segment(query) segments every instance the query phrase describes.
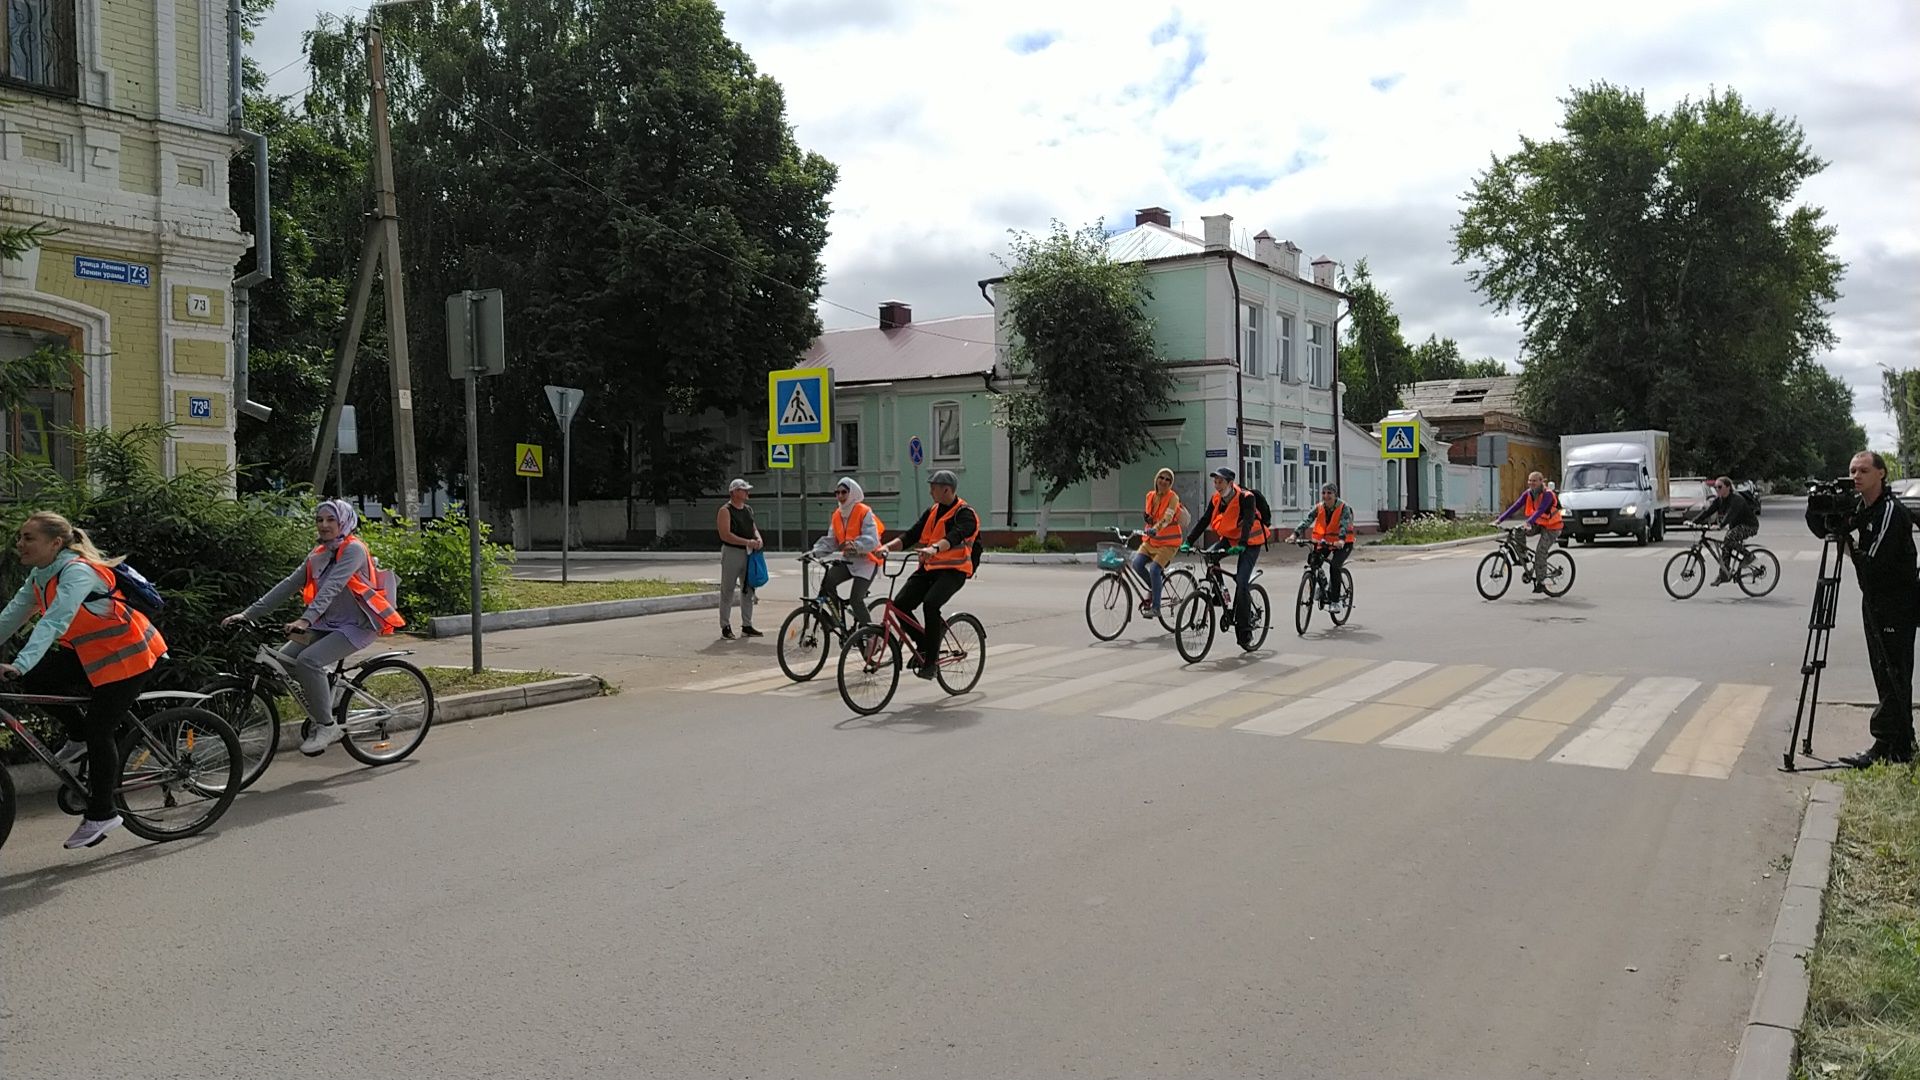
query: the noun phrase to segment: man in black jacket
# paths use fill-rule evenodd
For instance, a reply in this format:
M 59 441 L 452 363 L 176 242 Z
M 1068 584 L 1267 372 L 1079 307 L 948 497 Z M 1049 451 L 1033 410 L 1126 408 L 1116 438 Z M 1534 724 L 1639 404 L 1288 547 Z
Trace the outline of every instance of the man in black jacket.
M 1874 741 L 1867 750 L 1839 759 L 1844 764 L 1862 769 L 1880 761 L 1911 762 L 1915 745 L 1912 686 L 1916 621 L 1920 619 L 1920 580 L 1917 576 L 1912 517 L 1887 488 L 1885 459 L 1878 453 L 1864 451 L 1853 458 L 1848 469 L 1859 496 L 1859 506 L 1844 525 L 1840 538 L 1851 556 L 1862 593 L 1862 611 L 1870 661 L 1879 701 L 1868 722 Z M 1809 508 L 1808 525 L 1818 535 L 1827 536 L 1830 528 Z

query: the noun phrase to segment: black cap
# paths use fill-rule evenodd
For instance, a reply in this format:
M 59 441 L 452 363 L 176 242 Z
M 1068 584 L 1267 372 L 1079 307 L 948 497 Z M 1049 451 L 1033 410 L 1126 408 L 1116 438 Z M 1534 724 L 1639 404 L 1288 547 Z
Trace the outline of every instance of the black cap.
M 1210 475 L 1217 478 L 1231 482 L 1236 479 L 1236 474 L 1230 468 L 1224 467 L 1220 467 L 1213 471 Z
M 950 470 L 940 469 L 931 473 L 928 478 L 929 485 L 939 485 L 957 488 L 957 475 Z

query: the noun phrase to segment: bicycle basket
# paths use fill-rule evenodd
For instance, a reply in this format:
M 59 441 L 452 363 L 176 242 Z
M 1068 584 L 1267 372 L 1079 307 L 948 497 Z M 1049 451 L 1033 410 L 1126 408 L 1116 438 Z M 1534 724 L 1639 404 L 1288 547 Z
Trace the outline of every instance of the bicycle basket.
M 1098 566 L 1105 570 L 1119 570 L 1123 568 L 1126 562 L 1125 548 L 1122 544 L 1111 542 L 1101 542 L 1096 545 Z

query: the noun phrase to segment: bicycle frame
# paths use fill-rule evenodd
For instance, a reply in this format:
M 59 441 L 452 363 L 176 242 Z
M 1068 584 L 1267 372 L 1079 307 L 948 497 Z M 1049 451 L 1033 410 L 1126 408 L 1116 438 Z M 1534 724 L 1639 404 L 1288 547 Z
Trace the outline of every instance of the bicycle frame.
M 11 712 L 0 706 L 0 721 L 13 736 L 21 740 L 41 763 L 53 773 L 63 787 L 83 801 L 90 796 L 88 785 L 81 780 L 78 773 L 68 768 Z M 86 706 L 91 698 L 62 695 L 0 693 L 0 701 L 24 705 L 57 706 Z M 163 745 L 145 725 L 143 718 L 130 710 L 122 726 L 138 728 L 150 749 L 163 752 Z M 132 791 L 159 785 L 160 781 L 154 783 L 130 786 L 123 783 L 116 788 L 117 792 Z M 193 732 L 189 732 L 188 750 L 192 749 Z
M 889 558 L 886 562 L 888 566 L 898 565 L 900 569 L 886 571 L 890 586 L 877 624 L 882 630 L 882 639 L 890 643 L 899 643 L 910 653 L 915 664 L 922 664 L 926 662 L 915 641 L 926 632 L 924 626 L 893 601 L 898 582 L 912 556 L 907 556 L 897 560 Z M 944 664 L 946 659 L 936 657 L 936 663 Z M 912 628 L 913 634 L 906 634 L 903 628 Z
M 258 690 L 263 682 L 274 694 L 291 696 L 312 712 L 311 703 L 306 702 L 298 681 L 293 674 L 292 665 L 296 663 L 263 641 L 258 647 L 251 662 L 251 670 L 244 673 L 222 673 L 228 677 L 243 677 L 248 680 L 250 690 Z M 328 676 L 332 694 L 329 704 L 329 713 L 338 706 L 345 685 L 344 676 L 381 659 L 410 655 L 412 650 L 386 650 L 361 658 L 349 666 L 346 660 L 338 661 Z
M 1202 553 L 1205 568 L 1200 590 L 1211 592 L 1211 605 L 1229 609 L 1233 606 L 1234 598 L 1231 584 L 1232 576 L 1227 574 L 1221 565 L 1227 553 L 1223 551 L 1207 551 Z M 1256 567 L 1249 580 L 1249 585 L 1259 580 L 1265 570 Z

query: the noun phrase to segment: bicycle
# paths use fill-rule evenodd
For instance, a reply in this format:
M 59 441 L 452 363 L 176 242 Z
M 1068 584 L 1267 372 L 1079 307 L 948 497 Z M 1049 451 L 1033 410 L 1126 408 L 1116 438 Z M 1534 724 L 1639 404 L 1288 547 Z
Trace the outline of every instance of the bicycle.
M 1189 664 L 1202 661 L 1211 649 L 1216 630 L 1213 608 L 1222 609 L 1217 629 L 1225 630 L 1233 627 L 1233 599 L 1220 563 L 1227 554 L 1238 554 L 1234 548 L 1216 547 L 1202 552 L 1205 570 L 1192 595 L 1182 602 L 1176 617 L 1175 641 L 1180 657 Z M 1244 652 L 1253 652 L 1262 647 L 1269 633 L 1271 610 L 1268 595 L 1258 581 L 1262 571 L 1256 570 L 1248 586 L 1249 615 L 1252 622 Z
M 342 744 L 349 755 L 364 765 L 377 766 L 402 761 L 418 748 L 431 726 L 435 705 L 433 690 L 422 670 L 403 659 L 410 651 L 389 649 L 349 665 L 344 659 L 329 673 L 332 690 L 331 712 L 344 729 Z M 242 790 L 253 783 L 264 773 L 278 749 L 281 721 L 278 702 L 283 697 L 303 702 L 290 660 L 262 641 L 246 671 L 218 674 L 200 689 L 209 698 L 205 706 L 225 718 L 241 737 L 243 767 Z M 248 631 L 264 632 L 262 624 L 244 621 L 235 624 Z M 302 739 L 311 733 L 311 715 L 301 723 Z
M 237 736 L 218 715 L 197 706 L 175 706 L 146 716 L 132 710 L 118 732 L 120 780 L 113 799 L 127 831 L 148 841 L 161 842 L 190 837 L 208 828 L 224 813 L 241 788 L 241 759 Z M 55 800 L 64 813 L 82 815 L 90 797 L 85 761 L 71 768 L 59 759 L 11 712 L 0 706 L 0 722 L 60 781 Z M 17 811 L 17 795 L 7 770 L 0 767 L 0 846 L 9 836 Z M 38 706 L 84 706 L 91 700 L 85 697 L 0 692 L 0 702 Z M 168 812 L 188 810 L 175 821 Z
M 1723 536 L 1717 539 L 1711 537 L 1712 528 L 1703 530 L 1690 547 L 1674 555 L 1665 566 L 1663 581 L 1666 590 L 1675 600 L 1685 600 L 1697 594 L 1705 582 L 1710 554 L 1714 564 L 1728 571 L 1731 578 L 1747 596 L 1758 598 L 1767 595 L 1778 583 L 1780 571 L 1778 558 L 1769 550 L 1756 545 L 1743 545 L 1746 556 L 1737 567 L 1730 567 L 1727 558 L 1728 541 Z
M 1331 575 L 1327 568 L 1327 557 L 1333 545 L 1301 538 L 1292 541 L 1298 546 L 1313 548 L 1303 571 L 1296 602 L 1295 621 L 1297 635 L 1305 635 L 1315 604 L 1326 610 L 1335 627 L 1345 625 L 1352 612 L 1354 593 L 1353 578 L 1350 569 L 1342 565 L 1340 571 L 1341 599 L 1330 604 L 1326 598 L 1331 584 Z
M 884 570 L 889 580 L 889 594 L 878 609 L 876 622 L 859 628 L 843 642 L 837 673 L 839 694 L 850 709 L 861 715 L 871 715 L 885 708 L 898 688 L 903 645 L 917 667 L 927 662 L 916 643 L 925 628 L 892 600 L 900 576 L 915 554 L 887 555 Z M 986 640 L 983 625 L 972 614 L 958 613 L 946 616 L 946 625 L 934 668 L 936 680 L 947 694 L 957 696 L 973 690 L 985 668 Z
M 1105 573 L 1096 579 L 1088 594 L 1085 612 L 1088 629 L 1100 641 L 1113 641 L 1127 628 L 1137 608 L 1142 610 L 1152 595 L 1150 582 L 1135 569 L 1127 549 L 1147 534 L 1141 531 L 1125 533 L 1117 527 L 1111 529 L 1116 541 L 1097 544 L 1097 564 Z M 1167 631 L 1174 631 L 1179 604 L 1197 588 L 1192 572 L 1184 568 L 1169 569 L 1163 575 L 1161 601 L 1155 617 Z
M 1533 553 L 1520 527 L 1505 527 L 1496 541 L 1496 550 L 1481 560 L 1476 573 L 1476 587 L 1484 599 L 1491 601 L 1503 596 L 1511 584 L 1514 570 L 1519 570 L 1522 582 L 1534 580 Z M 1551 597 L 1563 597 L 1570 589 L 1576 576 L 1576 567 L 1570 554 L 1562 548 L 1556 548 L 1547 555 L 1542 571 L 1545 592 Z
M 853 618 L 853 605 L 825 592 L 815 596 L 810 581 L 810 566 L 815 563 L 826 564 L 847 561 L 843 553 L 820 558 L 809 553 L 799 556 L 802 567 L 802 588 L 800 605 L 783 620 L 777 637 L 776 648 L 778 662 L 784 674 L 795 682 L 810 681 L 825 665 L 829 644 L 837 639 L 842 641 L 862 624 Z M 875 599 L 869 605 L 870 618 L 879 612 L 883 602 Z

